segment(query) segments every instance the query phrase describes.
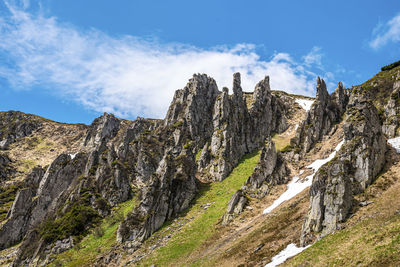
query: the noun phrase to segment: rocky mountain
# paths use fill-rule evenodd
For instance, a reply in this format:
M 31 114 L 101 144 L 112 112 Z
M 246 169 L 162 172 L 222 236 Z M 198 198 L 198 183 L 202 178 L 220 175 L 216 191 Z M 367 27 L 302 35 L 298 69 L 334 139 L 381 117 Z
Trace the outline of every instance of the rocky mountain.
M 330 95 L 323 79 L 317 78 L 316 99 L 271 90 L 268 76 L 259 82 L 252 93 L 243 91 L 239 72 L 233 75 L 232 95 L 227 87 L 219 91 L 214 79 L 204 74 L 195 74 L 183 89 L 177 90 L 164 120 L 139 118 L 134 121 L 123 120 L 106 113 L 90 125 L 57 123 L 37 116 L 14 111 L 0 112 L 0 264 L 14 266 L 177 266 L 199 265 L 204 266 L 256 266 L 274 262 L 274 256 L 293 248 L 304 252 L 285 263 L 304 266 L 330 265 L 330 261 L 314 262 L 324 251 L 311 258 L 303 258 L 323 241 L 341 233 L 356 234 L 359 223 L 366 223 L 370 214 L 395 226 L 375 235 L 386 241 L 390 258 L 388 265 L 400 264 L 400 258 L 393 251 L 400 251 L 398 240 L 400 219 L 388 211 L 382 216 L 375 208 L 399 187 L 397 163 L 400 157 L 392 147 L 400 144 L 399 131 L 400 66 L 380 72 L 364 84 L 346 89 L 340 81 L 335 91 Z M 362 253 L 357 257 L 361 266 L 371 266 L 380 260 L 381 254 L 366 259 Z M 334 251 L 341 242 L 326 244 Z M 393 208 L 400 208 L 400 203 L 394 198 Z M 370 244 L 366 251 L 383 245 Z

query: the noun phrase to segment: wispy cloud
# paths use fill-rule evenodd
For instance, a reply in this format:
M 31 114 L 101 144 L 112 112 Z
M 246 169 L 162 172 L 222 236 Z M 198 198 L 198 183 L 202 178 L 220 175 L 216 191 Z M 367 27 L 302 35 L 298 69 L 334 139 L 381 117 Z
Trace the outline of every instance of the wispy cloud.
M 369 42 L 370 47 L 377 50 L 378 49 L 384 46 L 390 42 L 399 42 L 400 40 L 400 13 L 394 17 L 386 23 L 382 24 L 383 23 L 379 23 L 374 29 L 372 35 L 373 35 L 373 39 Z
M 314 46 L 309 53 L 304 56 L 303 55 L 304 64 L 309 67 L 313 65 L 316 65 L 318 68 L 323 69 L 322 60 L 323 57 L 322 48 L 317 46 Z
M 175 90 L 184 87 L 187 80 L 195 73 L 206 73 L 215 79 L 220 87 L 224 86 L 231 87 L 233 73 L 238 71 L 242 73 L 242 86 L 245 91 L 252 91 L 256 83 L 266 75 L 271 76 L 271 87 L 297 94 L 314 95 L 315 75 L 311 70 L 311 65 L 322 66 L 320 48 L 314 48 L 301 61 L 297 61 L 286 53 L 275 53 L 267 60 L 262 60 L 256 51 L 256 46 L 249 44 L 239 44 L 232 46 L 222 46 L 205 49 L 183 44 L 167 44 L 154 40 L 149 40 L 133 36 L 113 37 L 95 29 L 83 30 L 69 24 L 61 22 L 55 17 L 46 16 L 39 12 L 25 10 L 29 5 L 29 0 L 18 6 L 6 2 L 9 14 L 0 18 L 0 57 L 4 58 L 0 66 L 0 76 L 8 80 L 15 89 L 30 89 L 40 87 L 64 98 L 71 99 L 94 111 L 111 112 L 123 117 L 145 116 L 163 118 Z

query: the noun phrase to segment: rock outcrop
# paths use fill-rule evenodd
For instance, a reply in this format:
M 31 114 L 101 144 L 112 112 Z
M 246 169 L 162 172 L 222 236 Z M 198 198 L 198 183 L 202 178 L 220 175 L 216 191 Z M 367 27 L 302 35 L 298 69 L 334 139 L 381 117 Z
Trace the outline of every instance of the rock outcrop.
M 237 191 L 230 199 L 227 210 L 223 217 L 223 225 L 228 224 L 234 217 L 242 212 L 248 201 L 248 197 L 261 199 L 270 192 L 271 187 L 275 186 L 275 185 L 287 183 L 290 177 L 290 172 L 279 152 L 276 151 L 274 143 L 268 138 L 265 145 L 262 150 L 259 161 L 252 174 L 246 181 L 240 190 Z
M 338 87 L 332 95 L 329 95 L 324 80 L 318 77 L 317 82 L 317 88 L 316 99 L 308 113 L 306 118 L 297 130 L 295 138 L 291 139 L 292 146 L 300 147 L 303 153 L 309 152 L 311 148 L 327 134 L 331 131 L 333 125 L 340 122 L 343 112 L 345 111 L 348 100 L 348 95 L 345 91 L 341 82 L 339 82 Z
M 118 241 L 128 241 L 129 247 L 136 247 L 156 230 L 168 219 L 187 208 L 194 197 L 197 190 L 195 180 L 195 175 L 200 175 L 202 179 L 214 181 L 221 181 L 230 173 L 243 155 L 261 147 L 265 138 L 273 132 L 286 130 L 285 105 L 270 92 L 268 76 L 256 86 L 249 110 L 240 83 L 240 74 L 235 73 L 233 84 L 233 95 L 228 95 L 228 89 L 224 88 L 222 93 L 218 91 L 214 80 L 204 75 L 194 75 L 185 88 L 176 92 L 163 124 L 145 138 L 140 138 L 133 142 L 135 147 L 131 149 L 135 153 L 137 178 L 142 182 L 140 205 L 120 226 L 118 232 Z M 196 165 L 195 153 L 202 153 Z M 158 146 L 149 145 L 149 139 Z M 151 150 L 152 157 L 147 156 Z
M 222 94 L 219 95 L 215 103 L 213 115 L 213 133 L 210 141 L 206 143 L 202 150 L 198 165 L 198 170 L 202 175 L 210 180 L 217 181 L 223 180 L 232 170 L 244 154 L 249 153 L 261 147 L 266 137 L 271 135 L 271 133 L 284 131 L 287 127 L 287 123 L 285 115 L 286 111 L 285 104 L 272 95 L 269 84 L 269 77 L 266 77 L 256 85 L 251 102 L 248 109 L 242 90 L 240 83 L 240 74 L 234 74 L 233 91 L 234 95 L 230 96 L 227 88 L 224 88 Z
M 377 111 L 370 98 L 364 95 L 352 95 L 347 110 L 347 118 L 343 127 L 345 136 L 344 144 L 333 160 L 321 167 L 315 176 L 310 191 L 310 208 L 303 227 L 301 239 L 302 245 L 307 244 L 314 240 L 319 233 L 322 237 L 340 228 L 340 223 L 344 221 L 349 215 L 353 206 L 353 196 L 364 191 L 374 180 L 382 168 L 385 162 L 386 140 L 381 129 L 381 123 Z
M 176 92 L 165 119 L 154 131 L 146 132 L 131 142 L 130 151 L 134 163 L 135 183 L 141 184 L 139 206 L 121 224 L 118 230 L 118 241 L 127 242 L 128 247 L 136 247 L 158 229 L 168 219 L 187 208 L 197 192 L 196 179 L 195 180 L 196 165 L 194 152 L 211 137 L 212 129 L 211 110 L 217 97 L 218 91 L 214 80 L 205 75 L 194 75 L 185 88 Z
M 395 82 L 393 86 L 393 90 L 386 105 L 384 107 L 384 114 L 386 119 L 385 120 L 382 127 L 383 132 L 385 133 L 388 138 L 392 138 L 399 135 L 400 134 L 399 130 L 400 122 L 399 124 L 400 114 L 400 80 L 395 81 Z M 397 78 L 400 79 L 400 73 Z
M 16 111 L 10 111 L 6 112 L 0 112 L 0 150 L 7 150 L 10 144 L 14 143 L 18 138 L 22 138 L 30 135 L 33 131 L 37 129 L 41 126 L 41 122 L 37 118 L 36 116 Z
M 7 155 L 1 155 L 0 153 L 0 182 L 6 180 L 7 180 L 8 177 L 10 177 L 12 172 L 14 172 L 13 168 L 10 165 L 11 161 Z
M 44 173 L 43 169 L 39 168 L 35 168 L 28 176 L 25 182 L 26 188 L 19 190 L 13 203 L 13 204 L 6 217 L 6 222 L 1 226 L 0 231 L 0 250 L 11 246 L 22 240 L 22 239 L 28 230 L 30 226 L 32 218 L 31 217 L 32 208 L 34 207 L 32 199 L 36 194 L 35 190 L 36 190 L 39 184 L 40 179 L 43 177 Z
M 289 171 L 280 153 L 276 151 L 274 143 L 268 137 L 266 144 L 262 150 L 259 161 L 252 175 L 250 176 L 242 187 L 242 191 L 247 192 L 245 193 L 251 197 L 262 198 L 267 194 L 268 194 L 272 186 L 287 183 L 290 177 Z

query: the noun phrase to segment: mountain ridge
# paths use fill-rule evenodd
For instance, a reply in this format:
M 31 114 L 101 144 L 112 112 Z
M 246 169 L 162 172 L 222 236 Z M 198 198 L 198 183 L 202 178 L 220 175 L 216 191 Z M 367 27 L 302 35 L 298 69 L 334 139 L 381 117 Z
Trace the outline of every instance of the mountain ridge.
M 233 75 L 232 96 L 226 87 L 219 91 L 214 80 L 204 74 L 195 74 L 184 88 L 176 91 L 164 120 L 138 118 L 134 121 L 123 120 L 106 113 L 93 121 L 91 125 L 58 123 L 33 115 L 16 112 L 1 112 L 0 143 L 1 212 L 0 247 L 6 255 L 0 258 L 12 266 L 68 265 L 70 261 L 64 255 L 79 259 L 80 244 L 89 239 L 102 240 L 105 230 L 113 228 L 108 250 L 90 254 L 95 258 L 85 259 L 85 264 L 100 265 L 142 264 L 150 259 L 161 265 L 190 264 L 199 262 L 254 265 L 267 262 L 290 242 L 305 245 L 341 229 L 353 212 L 358 194 L 363 194 L 385 166 L 390 150 L 385 139 L 398 136 L 398 103 L 400 83 L 399 66 L 378 74 L 363 84 L 346 90 L 340 81 L 336 90 L 329 95 L 324 81 L 317 77 L 317 95 L 309 111 L 295 101 L 300 97 L 270 89 L 268 75 L 256 85 L 253 93 L 242 92 L 239 72 Z M 168 263 L 157 257 L 158 253 L 180 234 L 161 239 L 149 253 L 143 251 L 151 237 L 180 217 L 186 222 L 177 228 L 182 230 L 201 221 L 201 214 L 214 210 L 213 205 L 218 206 L 212 221 L 206 221 L 214 230 L 203 240 L 186 252 L 186 257 Z M 298 183 L 312 182 L 308 199 L 307 188 L 285 204 L 293 201 L 293 208 L 280 208 L 272 213 L 293 222 L 294 232 L 290 233 L 290 223 L 281 226 L 274 216 L 255 215 L 255 210 L 260 210 L 283 193 L 286 185 L 296 174 L 300 177 Z M 274 229 L 264 227 L 268 220 L 282 231 L 279 238 L 268 238 L 245 256 L 242 263 L 229 252 L 229 247 L 236 251 L 244 244 L 231 241 L 226 230 L 237 224 L 242 239 L 253 242 L 253 230 L 263 236 Z M 218 183 L 229 183 L 247 155 L 254 155 L 256 162 L 254 169 L 250 168 L 230 190 L 232 194 L 196 206 L 196 200 L 211 193 Z M 343 139 L 344 145 L 333 159 L 316 170 L 311 170 L 306 167 L 315 160 L 326 157 Z M 211 240 L 219 244 L 214 235 L 226 236 L 217 251 L 226 246 L 228 250 L 217 255 L 202 246 Z M 184 216 L 195 207 L 199 210 L 191 219 Z M 240 220 L 254 221 L 257 227 L 248 225 Z M 129 212 L 119 212 L 126 206 L 131 207 Z M 278 247 L 271 247 L 274 241 L 280 243 Z

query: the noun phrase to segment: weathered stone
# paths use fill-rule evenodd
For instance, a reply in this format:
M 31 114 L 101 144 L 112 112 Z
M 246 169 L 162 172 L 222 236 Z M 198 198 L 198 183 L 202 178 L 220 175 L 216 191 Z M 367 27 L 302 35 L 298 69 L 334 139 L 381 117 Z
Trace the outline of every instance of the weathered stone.
M 269 193 L 270 187 L 275 185 L 287 183 L 290 176 L 289 171 L 284 161 L 279 152 L 276 152 L 275 145 L 270 138 L 268 138 L 264 147 L 261 152 L 260 158 L 258 163 L 254 171 L 242 187 L 242 190 L 246 192 L 249 196 L 258 198 L 262 198 Z
M 7 150 L 10 144 L 14 143 L 18 138 L 22 138 L 30 135 L 43 124 L 38 120 L 36 116 L 28 114 L 23 113 L 18 111 L 9 111 L 7 112 L 0 112 L 0 150 Z
M 377 111 L 370 98 L 365 95 L 362 96 L 352 95 L 347 110 L 347 118 L 343 127 L 345 136 L 344 145 L 333 160 L 321 167 L 314 177 L 312 185 L 310 189 L 310 208 L 303 227 L 301 241 L 303 245 L 311 242 L 319 234 L 323 236 L 332 232 L 339 228 L 341 223 L 349 216 L 353 203 L 353 195 L 363 192 L 374 180 L 382 168 L 385 162 L 386 140 L 381 129 L 381 123 Z
M 235 216 L 236 215 L 240 214 L 243 210 L 248 201 L 246 197 L 241 190 L 239 190 L 235 193 L 234 193 L 228 203 L 227 211 L 224 215 L 222 219 L 222 224 L 225 225 L 229 223 Z
M 9 178 L 14 171 L 15 171 L 11 165 L 10 166 L 11 161 L 8 156 L 0 154 L 0 181 L 8 180 L 8 176 Z
M 389 138 L 393 138 L 399 135 L 400 131 L 399 129 L 400 121 L 399 123 L 400 113 L 400 80 L 396 81 L 395 81 L 393 86 L 393 90 L 387 103 L 384 107 L 384 114 L 386 119 L 385 120 L 383 124 L 382 129 L 383 133 Z
M 120 125 L 120 121 L 114 115 L 110 114 L 104 113 L 104 115 L 100 117 L 95 119 L 91 125 L 88 131 L 85 139 L 83 145 L 89 147 L 98 149 L 105 142 L 110 139 L 116 135 L 119 129 Z
M 275 185 L 287 183 L 289 177 L 289 171 L 281 155 L 276 151 L 275 146 L 270 137 L 268 138 L 265 145 L 262 150 L 259 161 L 252 174 L 247 180 L 240 190 L 237 191 L 231 198 L 228 204 L 227 212 L 223 216 L 223 224 L 225 225 L 232 221 L 234 217 L 242 212 L 247 203 L 247 199 L 246 195 L 250 197 L 261 198 L 268 194 L 271 187 Z
M 327 90 L 324 80 L 319 77 L 317 79 L 317 88 L 316 99 L 311 108 L 308 112 L 306 118 L 297 130 L 295 138 L 291 139 L 291 144 L 294 146 L 300 147 L 303 153 L 309 152 L 316 142 L 320 141 L 322 137 L 330 132 L 334 124 L 340 122 L 342 115 L 345 110 L 348 101 L 348 97 L 344 91 L 342 83 L 339 83 L 335 92 L 330 96 Z
M 285 115 L 286 107 L 280 100 L 271 94 L 268 77 L 258 83 L 254 91 L 251 106 L 247 108 L 246 100 L 243 94 L 240 84 L 240 76 L 237 72 L 234 76 L 233 89 L 234 94 L 230 97 L 227 89 L 224 89 L 215 102 L 213 114 L 213 132 L 210 143 L 204 147 L 199 162 L 199 172 L 210 180 L 217 181 L 223 180 L 232 170 L 244 154 L 249 153 L 262 146 L 264 139 L 273 132 L 282 132 L 287 128 L 287 124 Z

